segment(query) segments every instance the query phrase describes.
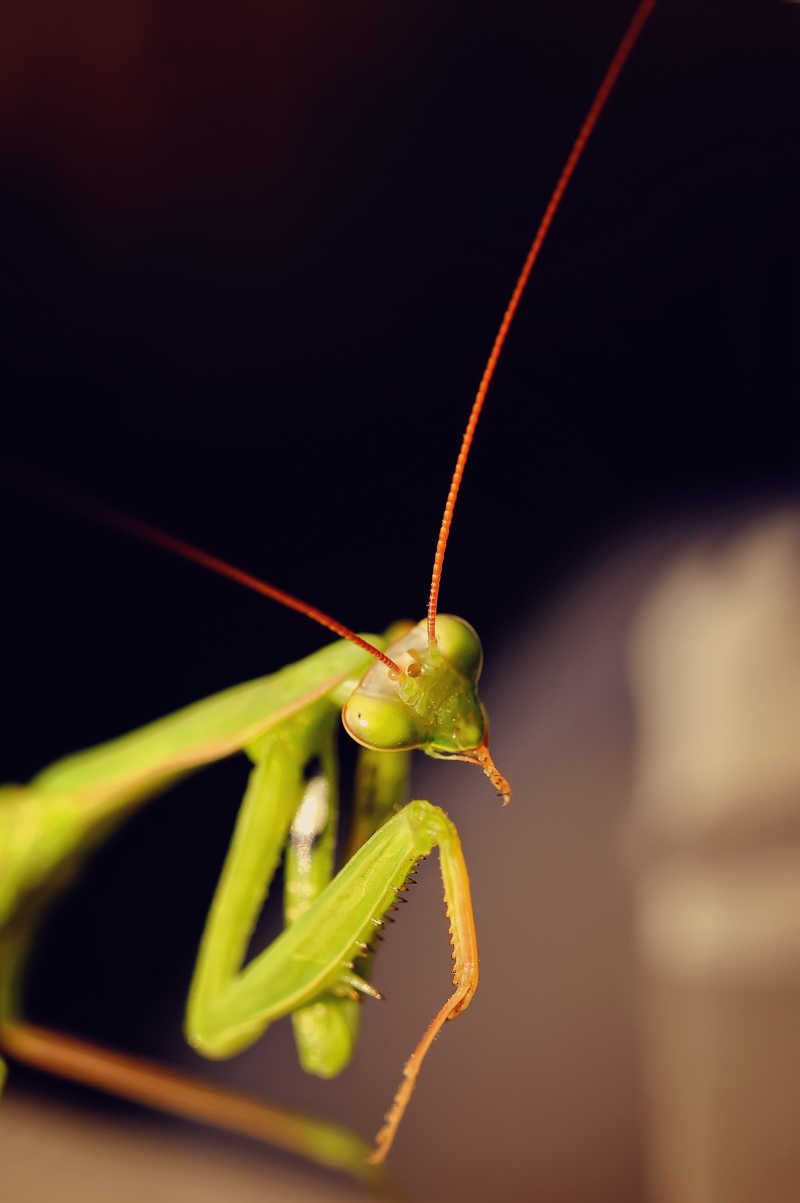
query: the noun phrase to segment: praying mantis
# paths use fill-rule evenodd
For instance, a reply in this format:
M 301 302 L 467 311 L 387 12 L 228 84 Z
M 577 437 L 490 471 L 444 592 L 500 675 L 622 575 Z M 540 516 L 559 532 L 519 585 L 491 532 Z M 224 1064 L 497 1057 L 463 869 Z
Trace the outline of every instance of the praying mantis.
M 102 747 L 58 762 L 23 787 L 8 786 L 0 814 L 3 853 L 0 1012 L 3 1044 L 11 1056 L 35 1061 L 47 1043 L 66 1064 L 70 1048 L 27 1028 L 20 1018 L 18 992 L 22 971 L 44 910 L 95 846 L 130 810 L 186 773 L 236 751 L 246 751 L 253 764 L 250 783 L 202 943 L 188 1003 L 187 1036 L 208 1057 L 228 1056 L 253 1041 L 274 1018 L 292 1013 L 302 1064 L 322 1076 L 337 1073 L 353 1053 L 357 1010 L 353 995 L 374 993 L 358 966 L 415 862 L 438 846 L 454 943 L 456 989 L 431 1024 L 411 1058 L 373 1156 L 380 1161 L 387 1154 L 429 1045 L 443 1024 L 467 1008 L 477 985 L 477 949 L 466 870 L 455 827 L 442 810 L 418 799 L 406 805 L 407 753 L 416 746 L 437 757 L 470 760 L 480 765 L 505 802 L 511 792 L 489 757 L 487 722 L 475 688 L 482 660 L 478 639 L 467 623 L 438 613 L 437 600 L 445 547 L 461 478 L 491 376 L 518 301 L 564 189 L 609 92 L 654 2 L 640 4 L 568 161 L 506 313 L 469 420 L 447 501 L 436 554 L 427 619 L 409 628 L 363 639 L 313 608 L 154 528 L 108 510 L 96 512 L 100 520 L 256 589 L 334 629 L 345 640 L 275 674 L 232 689 Z M 355 851 L 345 867 L 332 878 L 336 771 L 333 737 L 340 710 L 347 730 L 363 747 L 357 791 Z M 249 935 L 282 847 L 289 841 L 285 933 L 242 969 Z

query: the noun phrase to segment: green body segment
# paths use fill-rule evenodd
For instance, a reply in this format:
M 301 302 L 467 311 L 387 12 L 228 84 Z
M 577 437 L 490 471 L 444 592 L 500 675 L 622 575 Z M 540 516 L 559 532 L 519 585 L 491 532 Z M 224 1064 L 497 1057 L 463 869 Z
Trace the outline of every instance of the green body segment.
M 39 793 L 69 795 L 82 803 L 107 808 L 129 800 L 139 801 L 190 771 L 240 750 L 286 718 L 304 709 L 314 697 L 328 693 L 348 680 L 355 684 L 371 660 L 370 655 L 347 641 L 339 641 L 275 673 L 223 691 L 121 737 L 56 762 L 35 777 L 29 785 Z M 386 642 L 380 636 L 364 636 L 381 649 Z
M 28 949 L 47 906 L 77 875 L 85 859 L 126 813 L 190 771 L 256 743 L 261 736 L 297 715 L 301 729 L 304 717 L 317 699 L 325 699 L 332 726 L 339 706 L 331 700 L 337 690 L 352 690 L 371 658 L 366 651 L 341 640 L 276 673 L 230 688 L 119 738 L 62 759 L 39 773 L 28 785 L 0 788 L 0 1020 L 18 1010 L 19 982 Z M 281 825 L 281 794 L 268 796 L 266 825 L 279 829 L 276 856 L 286 830 Z M 380 636 L 368 636 L 377 647 L 386 643 Z M 290 801 L 284 808 L 290 822 L 292 815 Z
M 395 752 L 377 751 L 362 747 L 359 753 L 356 773 L 353 823 L 348 846 L 348 860 L 382 824 L 406 802 L 408 795 L 410 756 L 406 751 Z
M 305 913 L 333 877 L 338 821 L 338 767 L 336 751 L 336 730 L 325 731 L 318 758 L 318 772 L 306 781 L 299 805 L 292 819 L 284 863 L 284 913 L 286 924 L 291 925 Z M 297 1051 L 303 1070 L 318 1076 L 331 1077 L 339 1073 L 350 1060 L 358 1034 L 358 1005 L 348 989 L 346 998 L 331 993 L 307 1003 L 292 1012 L 291 1017 Z

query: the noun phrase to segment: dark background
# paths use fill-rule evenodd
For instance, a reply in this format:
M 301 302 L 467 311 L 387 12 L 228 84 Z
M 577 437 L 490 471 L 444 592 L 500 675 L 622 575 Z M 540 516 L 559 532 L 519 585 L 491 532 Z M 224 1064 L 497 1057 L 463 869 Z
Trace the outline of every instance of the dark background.
M 64 15 L 56 4 L 5 16 L 0 89 L 0 350 L 3 454 L 14 463 L 15 487 L 3 495 L 5 779 L 23 780 L 49 760 L 314 650 L 323 637 L 305 621 L 196 568 L 58 511 L 32 468 L 191 540 L 325 608 L 359 630 L 423 613 L 435 534 L 464 419 L 516 271 L 577 128 L 632 8 L 631 3 L 337 4 L 208 6 L 86 3 Z M 663 0 L 628 66 L 562 207 L 517 319 L 478 433 L 445 567 L 441 604 L 471 619 L 490 647 L 614 542 L 667 516 L 797 492 L 800 352 L 800 6 L 768 2 L 708 4 Z M 52 923 L 31 985 L 30 1014 L 134 1051 L 161 1052 L 158 1024 L 176 1025 L 197 934 L 244 780 L 241 764 L 219 766 L 136 819 Z

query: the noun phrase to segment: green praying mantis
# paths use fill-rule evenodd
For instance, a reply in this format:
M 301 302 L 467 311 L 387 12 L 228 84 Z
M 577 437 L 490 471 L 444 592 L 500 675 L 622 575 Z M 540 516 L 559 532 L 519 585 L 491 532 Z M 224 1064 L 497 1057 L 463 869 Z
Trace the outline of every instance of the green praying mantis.
M 358 1032 L 359 996 L 377 994 L 367 979 L 366 958 L 389 910 L 396 905 L 415 864 L 437 847 L 452 940 L 454 987 L 412 1054 L 369 1159 L 377 1163 L 386 1158 L 429 1047 L 445 1023 L 467 1009 L 478 984 L 478 954 L 468 875 L 456 827 L 442 809 L 424 800 L 407 801 L 409 755 L 417 747 L 431 756 L 479 765 L 505 804 L 511 788 L 491 761 L 487 720 L 477 689 L 483 658 L 479 638 L 467 621 L 437 612 L 439 587 L 454 507 L 489 384 L 525 285 L 578 159 L 655 0 L 640 2 L 575 141 L 509 301 L 470 413 L 445 506 L 435 557 L 426 618 L 415 625 L 399 624 L 382 635 L 360 636 L 319 610 L 152 526 L 96 506 L 90 516 L 207 568 L 305 615 L 339 635 L 339 641 L 269 676 L 235 686 L 126 735 L 53 764 L 24 785 L 7 785 L 0 795 L 0 1047 L 14 1057 L 183 1113 L 258 1132 L 265 1113 L 170 1074 L 32 1027 L 21 1016 L 21 986 L 25 965 L 46 910 L 108 834 L 135 808 L 194 770 L 241 751 L 253 766 L 200 945 L 187 1003 L 185 1029 L 188 1042 L 207 1058 L 226 1058 L 252 1044 L 271 1022 L 290 1014 L 300 1062 L 306 1071 L 329 1078 L 343 1070 L 353 1054 Z M 319 1160 L 352 1168 L 366 1155 L 362 1146 L 329 1128 L 273 1116 L 272 1138 Z M 360 746 L 350 858 L 335 874 L 337 731 L 340 718 L 347 732 Z M 270 946 L 247 962 L 248 942 L 285 849 L 284 930 Z

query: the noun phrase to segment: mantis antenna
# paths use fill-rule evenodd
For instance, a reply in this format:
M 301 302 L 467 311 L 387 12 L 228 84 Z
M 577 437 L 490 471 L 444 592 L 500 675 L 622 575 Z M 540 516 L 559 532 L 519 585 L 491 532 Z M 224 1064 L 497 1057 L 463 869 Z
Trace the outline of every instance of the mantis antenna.
M 346 626 L 320 609 L 211 554 L 148 523 L 125 514 L 109 506 L 55 487 L 52 481 L 43 478 L 42 482 L 47 493 L 56 493 L 61 504 L 80 514 L 125 533 L 141 541 L 161 548 L 188 561 L 193 562 L 302 614 L 366 651 L 394 672 L 400 674 L 402 670 L 389 656 Z M 2 460 L 5 478 L 15 478 L 27 491 L 30 487 L 30 472 L 21 476 L 13 464 L 8 464 Z
M 137 538 L 165 549 L 174 554 L 204 567 L 302 614 L 368 652 L 394 672 L 401 673 L 401 669 L 389 656 L 359 635 L 318 608 L 236 567 L 228 562 L 174 536 L 138 519 L 130 517 L 101 505 L 96 511 L 99 518 Z
M 657 1 L 641 0 L 621 40 L 582 124 L 552 193 L 510 297 L 498 329 L 470 411 L 447 495 L 435 552 L 427 614 L 427 633 L 429 646 L 436 645 L 435 623 L 443 562 L 455 505 L 481 411 L 510 327 L 532 270 L 573 173 L 620 73 Z

